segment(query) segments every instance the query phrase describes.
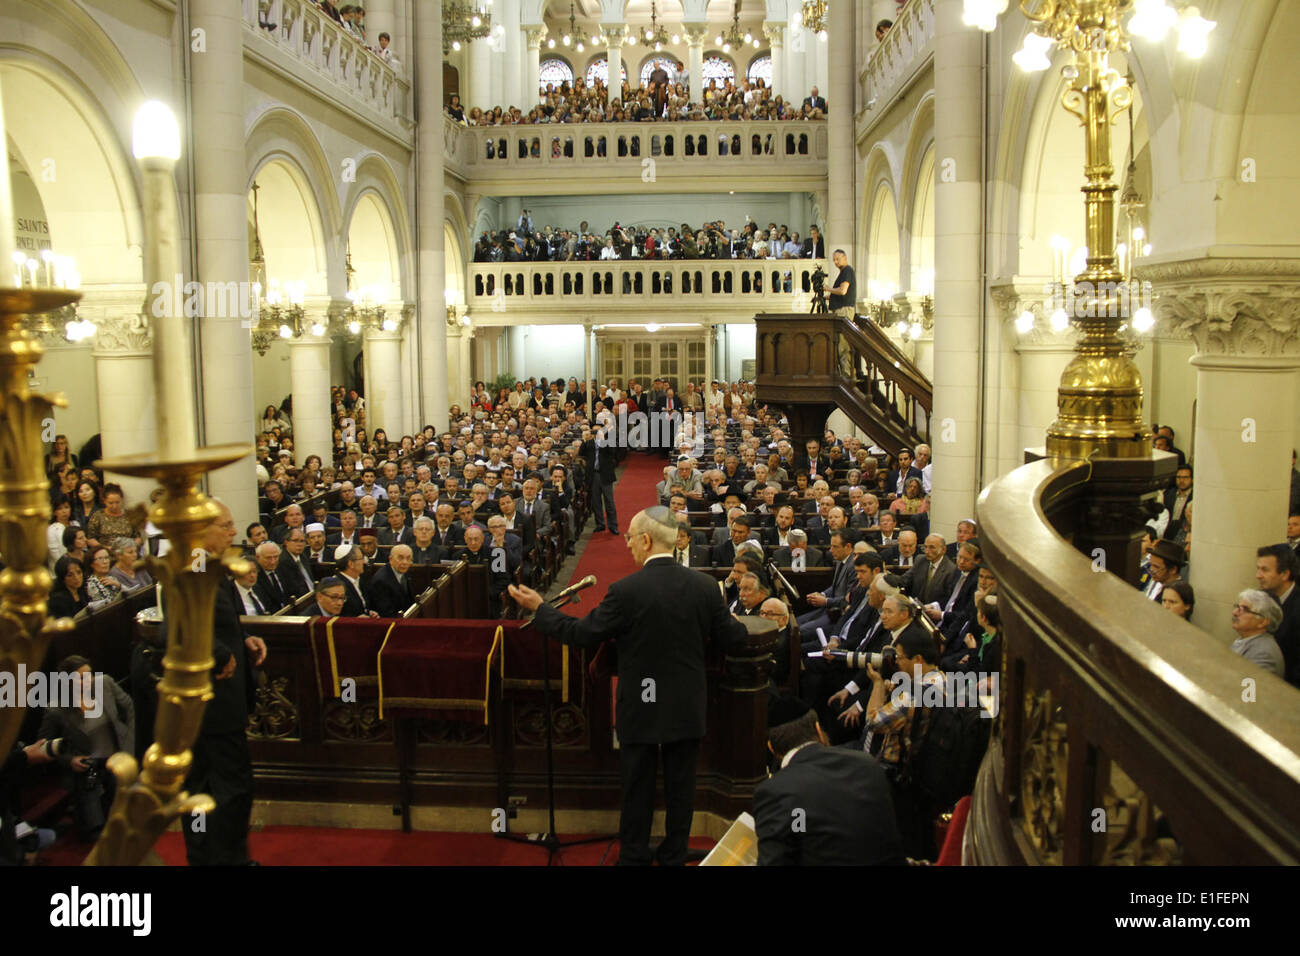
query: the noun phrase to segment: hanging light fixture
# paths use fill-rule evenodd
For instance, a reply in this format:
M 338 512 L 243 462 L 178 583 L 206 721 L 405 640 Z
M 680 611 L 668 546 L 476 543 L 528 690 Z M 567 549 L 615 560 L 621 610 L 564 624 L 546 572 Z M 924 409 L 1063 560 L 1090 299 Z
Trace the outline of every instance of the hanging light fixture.
M 442 8 L 443 28 L 442 26 L 444 55 L 452 50 L 460 50 L 462 45 L 491 35 L 491 14 L 486 5 L 458 0 L 444 0 Z
M 802 7 L 802 23 L 805 28 L 815 33 L 824 33 L 827 29 L 827 0 L 804 0 Z
M 738 48 L 743 46 L 746 42 L 745 35 L 739 25 L 739 17 L 741 4 L 740 0 L 735 0 L 733 11 L 733 22 L 726 32 L 721 35 L 721 43 L 724 51 L 729 53 L 732 47 Z
M 561 42 L 565 46 L 574 46 L 578 52 L 582 52 L 587 44 L 592 42 L 586 33 L 577 24 L 574 3 L 570 2 L 570 8 L 569 21 L 570 27 L 568 32 L 562 36 Z
M 657 22 L 657 12 L 655 0 L 651 2 L 651 25 L 644 32 L 644 39 L 646 44 L 658 50 L 670 42 L 667 29 Z

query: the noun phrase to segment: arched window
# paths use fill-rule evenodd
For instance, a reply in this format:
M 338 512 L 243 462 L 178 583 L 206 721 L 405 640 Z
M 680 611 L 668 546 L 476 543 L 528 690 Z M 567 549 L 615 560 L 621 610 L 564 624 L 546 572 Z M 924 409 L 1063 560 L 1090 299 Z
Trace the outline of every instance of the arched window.
M 703 79 L 705 86 L 712 80 L 717 80 L 719 85 L 728 80 L 734 81 L 735 75 L 735 69 L 730 61 L 716 54 L 707 56 L 704 60 L 702 69 Z
M 773 68 L 771 54 L 763 54 L 754 58 L 747 70 L 747 78 L 752 82 L 759 79 L 763 80 L 765 87 L 771 88 Z
M 557 89 L 565 82 L 572 83 L 574 79 L 574 73 L 569 64 L 562 59 L 551 57 L 541 61 L 539 65 L 539 89 L 545 89 L 549 83 Z
M 586 81 L 589 86 L 597 80 L 608 85 L 608 66 L 607 57 L 602 56 L 593 60 L 589 65 L 586 72 Z M 621 80 L 627 80 L 626 64 L 620 63 L 620 70 Z
M 656 67 L 662 67 L 668 75 L 670 83 L 676 83 L 680 75 L 680 64 L 671 58 L 659 54 L 648 59 L 643 65 L 640 72 L 640 85 L 644 87 L 648 86 L 650 76 Z

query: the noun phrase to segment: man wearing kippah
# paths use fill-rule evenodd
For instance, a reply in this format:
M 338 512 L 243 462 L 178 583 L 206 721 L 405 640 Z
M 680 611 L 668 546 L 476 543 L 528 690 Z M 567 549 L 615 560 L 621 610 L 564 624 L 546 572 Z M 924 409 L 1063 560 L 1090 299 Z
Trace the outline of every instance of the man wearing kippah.
M 623 797 L 620 825 L 620 865 L 685 864 L 693 811 L 696 763 L 705 727 L 707 696 L 704 649 L 713 642 L 727 645 L 745 639 L 745 626 L 729 615 L 714 580 L 672 560 L 678 526 L 670 509 L 658 505 L 634 515 L 624 540 L 640 570 L 612 584 L 600 604 L 584 618 L 571 617 L 546 604 L 539 593 L 527 587 L 509 587 L 509 594 L 523 609 L 536 612 L 535 625 L 562 643 L 592 648 L 607 640 L 617 640 L 619 676 L 616 705 Z M 654 805 L 656 774 L 662 751 L 667 836 L 652 857 L 649 842 Z
M 812 707 L 791 695 L 768 700 L 768 748 L 781 765 L 774 775 L 755 788 L 754 815 L 759 844 L 758 865 L 884 865 L 904 863 L 902 842 L 895 817 L 891 792 L 883 767 L 869 755 L 851 748 L 831 747 Z

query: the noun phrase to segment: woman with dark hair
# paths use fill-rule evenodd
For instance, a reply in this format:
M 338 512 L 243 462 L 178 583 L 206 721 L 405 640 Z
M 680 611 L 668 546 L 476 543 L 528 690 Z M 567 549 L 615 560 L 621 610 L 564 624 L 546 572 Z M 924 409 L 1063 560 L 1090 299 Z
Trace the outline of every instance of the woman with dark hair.
M 113 555 L 108 547 L 100 545 L 91 551 L 90 571 L 85 580 L 86 592 L 93 609 L 110 603 L 121 597 L 122 585 L 112 575 Z
M 58 497 L 53 504 L 53 514 L 47 530 L 47 546 L 48 560 L 51 565 L 66 553 L 63 541 L 64 533 L 70 525 L 71 517 L 71 503 L 68 498 L 60 493 Z
M 87 530 L 88 539 L 98 542 L 110 541 L 122 537 L 136 537 L 137 531 L 123 510 L 124 494 L 121 487 L 113 482 L 104 487 L 103 496 L 104 508 L 92 515 Z
M 62 543 L 65 555 L 84 561 L 86 557 L 87 542 L 85 530 L 74 525 L 70 525 L 63 531 Z
M 1167 585 L 1161 590 L 1160 601 L 1164 608 L 1173 612 L 1185 620 L 1190 622 L 1195 603 L 1194 591 L 1191 585 L 1184 581 L 1180 580 Z
M 68 554 L 62 557 L 56 562 L 54 572 L 55 584 L 48 601 L 48 616 L 52 618 L 72 617 L 89 605 L 89 597 L 84 581 L 84 565 L 80 559 Z
M 374 432 L 373 449 L 376 454 L 386 457 L 387 453 L 388 441 L 386 431 L 382 428 L 376 428 Z
M 72 521 L 80 527 L 88 529 L 91 517 L 100 510 L 99 491 L 98 485 L 94 482 L 83 478 L 77 485 L 74 498 L 72 502 L 71 515 Z
M 76 467 L 78 461 L 76 456 L 71 453 L 67 435 L 56 435 L 53 449 L 45 455 L 45 470 L 47 475 L 52 475 L 61 468 L 68 465 Z

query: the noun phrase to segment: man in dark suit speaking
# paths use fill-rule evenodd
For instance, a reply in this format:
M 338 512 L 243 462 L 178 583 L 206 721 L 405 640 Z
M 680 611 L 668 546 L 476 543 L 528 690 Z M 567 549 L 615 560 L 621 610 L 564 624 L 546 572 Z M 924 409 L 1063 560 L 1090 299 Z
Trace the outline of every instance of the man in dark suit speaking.
M 619 680 L 616 701 L 623 797 L 620 825 L 620 865 L 649 865 L 652 861 L 649 843 L 654 803 L 657 765 L 662 751 L 666 813 L 666 836 L 655 855 L 661 865 L 684 865 L 693 812 L 696 762 L 705 727 L 706 704 L 705 647 L 710 642 L 732 643 L 746 636 L 745 626 L 728 614 L 715 581 L 672 560 L 677 526 L 668 507 L 655 506 L 632 517 L 626 543 L 640 570 L 614 583 L 598 606 L 584 618 L 572 618 L 543 603 L 541 595 L 527 587 L 510 586 L 509 595 L 526 610 L 536 611 L 535 626 L 566 644 L 590 647 L 617 638 Z
M 595 521 L 595 531 L 600 532 L 608 528 L 611 534 L 618 534 L 618 522 L 614 498 L 615 470 L 615 449 L 611 440 L 612 436 L 607 436 L 605 428 L 597 425 L 592 437 L 582 444 L 580 450 L 587 462 L 590 501 Z

